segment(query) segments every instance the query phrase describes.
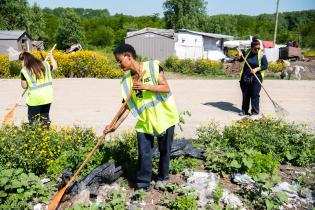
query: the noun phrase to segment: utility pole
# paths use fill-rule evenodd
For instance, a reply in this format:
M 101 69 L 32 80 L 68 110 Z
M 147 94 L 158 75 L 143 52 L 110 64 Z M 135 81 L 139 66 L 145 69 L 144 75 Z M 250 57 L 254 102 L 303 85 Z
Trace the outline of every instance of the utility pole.
M 278 19 L 279 13 L 278 14 L 279 4 L 280 0 L 277 0 L 276 15 L 275 32 L 274 30 L 274 44 L 276 44 L 277 32 L 278 23 Z

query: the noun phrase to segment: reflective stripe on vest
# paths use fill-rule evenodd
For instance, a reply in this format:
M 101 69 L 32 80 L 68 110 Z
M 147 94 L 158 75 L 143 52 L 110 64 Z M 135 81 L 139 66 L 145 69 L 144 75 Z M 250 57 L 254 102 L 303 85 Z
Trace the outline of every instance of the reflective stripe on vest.
M 51 103 L 53 99 L 52 79 L 50 71 L 50 68 L 47 62 L 43 62 L 43 64 L 45 68 L 45 72 L 44 76 L 37 80 L 33 76 L 29 70 L 24 67 L 21 71 L 25 78 L 26 78 L 28 86 L 28 93 L 26 101 L 28 105 L 33 106 L 41 105 Z
M 48 69 L 49 67 L 47 63 L 48 62 L 43 62 L 43 64 L 45 68 L 45 75 L 44 80 L 46 81 L 42 84 L 37 84 L 33 77 L 28 69 L 25 68 L 25 72 L 26 72 L 30 80 L 31 80 L 32 86 L 29 87 L 29 91 L 30 91 L 41 88 L 52 85 L 52 79 Z
M 138 109 L 135 105 L 132 99 L 129 100 L 129 104 L 133 115 L 136 117 L 137 117 L 142 114 L 145 109 L 148 109 L 157 105 L 160 103 L 165 101 L 172 95 L 170 91 L 166 96 L 163 97 L 160 93 L 156 93 L 157 97 L 157 99 L 153 101 L 147 103 Z M 149 64 L 150 74 L 152 78 L 153 81 L 152 81 L 154 85 L 157 85 L 157 81 L 154 72 L 154 65 L 153 61 L 150 61 Z M 126 77 L 123 81 L 123 86 L 125 93 L 126 97 L 127 96 L 130 94 L 130 90 L 128 84 L 127 85 L 127 80 Z
M 259 67 L 261 68 L 261 61 L 262 57 L 261 54 L 261 50 L 258 51 L 258 57 L 257 55 Z M 247 65 L 246 62 L 245 62 L 242 69 L 240 73 L 240 78 L 241 80 L 244 69 L 245 65 Z M 249 55 L 251 51 L 252 50 L 249 50 L 245 57 L 245 61 Z M 260 71 L 262 78 L 263 80 L 264 76 L 264 71 Z

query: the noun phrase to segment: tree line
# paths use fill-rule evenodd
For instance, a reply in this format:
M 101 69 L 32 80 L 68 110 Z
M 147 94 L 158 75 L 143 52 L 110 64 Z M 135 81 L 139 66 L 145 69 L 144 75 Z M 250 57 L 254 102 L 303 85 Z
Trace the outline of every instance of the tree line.
M 47 8 L 40 8 L 37 4 L 31 5 L 25 0 L 0 0 L 0 30 L 26 30 L 34 40 L 43 40 L 49 46 L 57 42 L 59 49 L 66 49 L 72 44 L 77 43 L 81 43 L 85 48 L 108 47 L 123 43 L 128 29 L 141 29 L 145 27 L 181 29 L 182 28 L 213 33 L 231 35 L 238 39 L 248 39 L 249 35 L 254 35 L 264 40 L 273 40 L 275 18 L 275 14 L 262 14 L 257 16 L 239 15 L 219 15 L 209 16 L 206 11 L 207 3 L 205 0 L 166 0 L 163 5 L 164 11 L 164 17 L 160 17 L 158 13 L 150 16 L 132 16 L 121 14 L 111 15 L 107 9 L 60 8 L 51 9 Z M 277 43 L 285 44 L 289 40 L 294 40 L 298 42 L 300 46 L 308 48 L 315 48 L 315 10 L 307 10 L 305 11 L 280 13 L 279 20 Z

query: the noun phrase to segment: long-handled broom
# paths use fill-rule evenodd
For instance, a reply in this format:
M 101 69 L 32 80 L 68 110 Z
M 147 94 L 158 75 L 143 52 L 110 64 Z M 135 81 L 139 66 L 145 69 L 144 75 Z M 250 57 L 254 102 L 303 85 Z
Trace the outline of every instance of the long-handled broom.
M 11 110 L 9 112 L 4 118 L 2 122 L 2 124 L 9 124 L 13 119 L 16 109 L 21 101 L 27 90 L 28 89 L 25 89 L 19 99 L 15 104 Z M 51 52 L 55 49 L 56 45 L 56 43 L 50 51 Z M 48 57 L 47 55 L 44 61 L 45 61 L 49 58 Z
M 271 98 L 271 97 L 268 93 L 267 91 L 262 84 L 262 83 L 259 79 L 256 74 L 253 74 L 258 82 L 259 82 L 261 86 L 272 103 L 274 107 L 275 111 L 277 115 L 283 117 L 288 115 L 290 113 L 287 111 Z M 252 73 L 253 71 L 253 70 L 247 61 L 241 53 L 241 55 L 242 57 L 245 62 L 250 69 Z M 238 50 L 239 51 L 240 51 L 239 47 Z
M 102 145 L 107 133 L 99 137 L 97 143 L 87 157 L 73 176 L 63 188 L 56 193 L 54 197 L 51 201 L 48 206 L 48 210 L 54 210 L 58 207 L 59 203 L 63 196 L 66 190 L 75 180 L 79 175 L 84 167 L 91 158 L 100 145 Z M 111 122 L 109 126 L 109 128 L 113 128 L 113 127 L 122 115 L 126 107 L 128 102 L 132 96 L 133 90 L 131 90 L 129 94 L 117 113 Z M 141 80 L 145 74 L 144 70 L 140 75 L 137 81 L 141 81 Z

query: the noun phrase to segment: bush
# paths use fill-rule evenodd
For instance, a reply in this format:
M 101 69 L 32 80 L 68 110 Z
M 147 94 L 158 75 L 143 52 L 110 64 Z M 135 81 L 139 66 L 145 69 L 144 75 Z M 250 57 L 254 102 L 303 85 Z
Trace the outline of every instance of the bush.
M 168 71 L 181 73 L 186 74 L 210 75 L 225 75 L 226 73 L 224 70 L 223 65 L 221 62 L 217 61 L 206 60 L 204 59 L 195 61 L 190 59 L 182 59 L 182 60 L 172 56 L 165 61 L 165 66 Z
M 126 132 L 119 135 L 102 145 L 100 149 L 100 153 L 105 154 L 104 158 L 102 162 L 106 163 L 107 162 L 114 161 L 116 165 L 122 166 L 123 168 L 124 174 L 129 178 L 134 178 L 135 172 L 136 172 L 137 162 L 138 151 L 137 148 L 137 137 L 135 132 Z
M 224 75 L 226 74 L 224 70 L 223 69 L 223 65 L 222 63 L 218 61 L 204 60 L 197 60 L 195 63 L 195 72 L 199 74 L 210 75 L 214 75 L 212 76 L 219 75 Z
M 2 154 L 0 158 L 0 165 L 11 168 L 21 168 L 26 171 L 34 173 L 38 175 L 45 174 L 50 166 L 57 167 L 55 160 L 63 157 L 68 153 L 63 153 L 67 151 L 72 151 L 75 155 L 93 146 L 95 142 L 95 133 L 90 129 L 82 129 L 78 127 L 70 128 L 62 128 L 58 132 L 55 127 L 48 129 L 36 123 L 32 125 L 24 124 L 20 127 L 12 126 L 5 126 L 0 129 L 0 153 Z M 58 172 L 62 172 L 59 170 L 54 172 L 54 176 Z
M 117 78 L 122 77 L 123 73 L 116 65 L 116 61 L 112 55 L 105 55 L 104 53 L 89 51 L 84 50 L 69 54 L 64 53 L 58 50 L 54 51 L 54 56 L 58 64 L 58 69 L 53 72 L 53 77 L 57 77 L 61 78 L 66 77 L 81 77 L 104 78 Z M 20 73 L 21 65 L 20 61 L 9 62 L 8 57 L 0 54 L 0 78 L 7 78 L 18 77 Z M 39 58 L 41 57 L 39 51 L 34 51 L 33 54 Z M 47 54 L 43 53 L 45 55 Z
M 33 209 L 33 205 L 43 202 L 46 203 L 49 201 L 50 194 L 54 189 L 52 185 L 45 186 L 41 183 L 39 177 L 32 173 L 27 174 L 23 172 L 23 169 L 7 169 L 0 166 L 0 209 Z
M 284 64 L 283 60 L 279 60 L 275 63 L 269 63 L 268 66 L 268 71 L 271 72 L 276 73 L 281 72 L 287 67 L 285 63 Z
M 315 57 L 315 51 L 307 51 L 302 53 L 304 54 L 302 55 L 309 57 Z
M 237 150 L 241 150 L 242 151 L 251 148 L 261 152 L 263 154 L 270 154 L 281 163 L 289 162 L 299 166 L 304 166 L 309 165 L 315 162 L 315 136 L 309 132 L 307 132 L 305 126 L 286 122 L 280 119 L 263 117 L 258 122 L 250 119 L 239 121 L 235 123 L 230 127 L 226 127 L 223 133 L 223 138 L 227 140 L 227 144 Z
M 289 162 L 295 165 L 302 166 L 313 164 L 315 161 L 315 136 L 309 132 L 305 130 L 305 126 L 288 123 L 276 118 L 268 118 L 264 117 L 257 121 L 249 119 L 238 121 L 231 125 L 225 127 L 222 131 L 217 124 L 212 122 L 207 126 L 203 126 L 197 130 L 198 138 L 195 143 L 201 144 L 206 150 L 206 167 L 218 172 L 224 173 L 241 172 L 245 172 L 255 176 L 266 173 L 271 175 L 275 173 L 279 163 L 284 163 Z

